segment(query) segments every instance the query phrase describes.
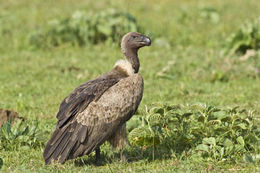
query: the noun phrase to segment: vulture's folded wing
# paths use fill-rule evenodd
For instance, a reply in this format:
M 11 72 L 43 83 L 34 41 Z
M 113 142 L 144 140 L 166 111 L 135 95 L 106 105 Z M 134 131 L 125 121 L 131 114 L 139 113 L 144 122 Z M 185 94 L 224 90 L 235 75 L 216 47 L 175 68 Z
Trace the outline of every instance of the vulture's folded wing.
M 143 86 L 143 81 L 141 75 L 136 74 L 129 77 L 121 79 L 120 81 L 111 82 L 111 78 L 108 82 L 104 79 L 95 82 L 91 81 L 87 84 L 86 82 L 87 87 L 81 86 L 77 89 L 69 96 L 64 100 L 60 107 L 60 110 L 57 116 L 59 120 L 56 129 L 46 147 L 44 153 L 45 162 L 46 164 L 50 163 L 52 159 L 63 163 L 67 160 L 90 153 L 98 147 L 114 133 L 118 127 L 130 119 L 136 110 L 142 98 Z
M 61 104 L 58 112 L 56 116 L 58 120 L 56 128 L 45 148 L 43 156 L 46 164 L 49 164 L 52 159 L 58 161 L 62 163 L 67 159 L 69 153 L 68 149 L 69 147 L 71 151 L 71 146 L 74 146 L 78 140 L 84 141 L 86 137 L 88 128 L 87 127 L 77 123 L 76 118 L 77 114 L 85 110 L 90 103 L 95 100 L 98 100 L 103 93 L 109 88 L 118 82 L 121 79 L 117 76 L 109 75 L 104 75 L 92 80 L 91 80 L 83 84 L 78 87 L 68 96 L 63 100 Z M 62 152 L 64 154 L 61 156 Z
M 75 117 L 75 115 L 85 110 L 89 103 L 100 98 L 101 95 L 109 88 L 115 84 L 121 79 L 116 76 L 110 75 L 103 75 L 105 76 L 100 76 L 100 77 L 93 80 L 91 80 L 83 84 L 78 87 L 68 96 L 63 100 L 60 106 L 59 111 L 56 116 L 58 120 L 57 127 L 61 128 L 62 126 L 66 125 L 66 123 Z

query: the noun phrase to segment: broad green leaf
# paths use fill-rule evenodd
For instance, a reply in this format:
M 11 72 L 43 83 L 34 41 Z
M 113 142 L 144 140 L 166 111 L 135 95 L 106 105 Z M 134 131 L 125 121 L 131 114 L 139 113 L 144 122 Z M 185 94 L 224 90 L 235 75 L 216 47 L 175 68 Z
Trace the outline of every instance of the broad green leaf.
M 111 27 L 107 25 L 104 25 L 101 24 L 97 25 L 97 27 L 98 31 L 105 35 L 111 35 L 112 33 L 113 32 Z
M 219 147 L 218 150 L 222 158 L 224 155 L 224 147 Z
M 181 116 L 187 118 L 193 114 L 194 113 L 188 112 L 185 113 Z
M 232 141 L 230 139 L 226 138 L 223 144 L 224 144 L 225 147 L 232 147 L 233 145 Z
M 245 143 L 243 138 L 244 137 L 240 136 L 236 139 L 238 143 L 244 147 Z
M 160 114 L 156 113 L 155 114 L 151 114 L 149 117 L 150 126 L 151 125 L 160 125 L 161 123 L 161 119 L 163 119 L 163 118 Z
M 200 122 L 204 123 L 205 117 L 202 115 L 200 115 L 198 119 L 198 122 Z
M 163 115 L 164 113 L 164 109 L 159 107 L 155 107 L 151 109 L 151 112 L 157 113 Z
M 254 164 L 255 162 L 252 156 L 248 154 L 244 154 L 244 158 L 243 156 L 244 160 L 245 162 L 246 160 L 246 162 Z
M 258 145 L 257 144 L 260 140 L 259 139 L 256 135 L 251 133 L 251 134 L 248 135 L 245 140 L 249 140 L 250 143 L 254 144 Z
M 195 104 L 190 107 L 194 110 L 198 110 L 203 111 L 205 108 L 206 110 L 207 105 L 202 103 L 197 103 L 199 104 Z
M 222 122 L 219 120 L 211 120 L 207 122 L 208 125 L 212 125 L 219 124 Z
M 216 144 L 216 139 L 213 137 L 209 137 L 211 138 L 203 138 L 203 143 L 205 144 L 209 144 L 215 146 Z
M 6 131 L 8 135 L 12 133 L 11 130 L 11 125 L 8 121 L 8 123 L 6 123 L 6 128 L 7 126 L 6 130 L 7 129 Z
M 221 119 L 222 123 L 223 122 L 229 123 L 232 122 L 232 117 L 229 115 L 227 115 L 222 118 Z
M 234 150 L 235 148 L 234 152 L 243 152 L 244 150 L 244 146 L 240 145 L 241 144 L 238 144 L 234 145 Z
M 196 150 L 201 150 L 202 151 L 209 152 L 209 148 L 208 145 L 203 144 L 199 144 L 196 148 Z
M 220 120 L 223 118 L 227 117 L 228 116 L 229 116 L 226 112 L 221 110 L 222 111 L 218 111 L 213 113 L 214 117 Z
M 247 130 L 246 124 L 242 123 L 235 125 L 239 127 L 240 127 L 240 128 L 245 130 L 246 128 Z

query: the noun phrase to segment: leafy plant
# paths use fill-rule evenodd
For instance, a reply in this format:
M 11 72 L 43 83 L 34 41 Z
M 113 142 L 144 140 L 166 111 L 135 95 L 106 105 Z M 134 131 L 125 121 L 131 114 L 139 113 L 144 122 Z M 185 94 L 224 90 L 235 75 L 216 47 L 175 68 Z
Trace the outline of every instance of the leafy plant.
M 249 49 L 253 49 L 258 50 L 260 47 L 260 17 L 252 22 L 248 22 L 243 25 L 235 32 L 230 35 L 227 40 L 225 53 L 233 53 L 237 52 L 244 53 Z
M 222 109 L 202 104 L 190 105 L 172 105 L 162 104 L 146 110 L 142 119 L 142 126 L 136 128 L 131 131 L 129 135 L 130 141 L 132 145 L 144 147 L 158 146 L 158 149 L 165 150 L 167 152 L 171 151 L 171 154 L 181 157 L 188 154 L 188 155 L 199 154 L 203 157 L 219 161 L 225 159 L 233 159 L 240 158 L 245 154 L 259 152 L 259 147 L 260 127 L 258 127 L 254 116 L 254 112 L 245 110 L 238 107 Z
M 141 28 L 137 24 L 136 20 L 131 14 L 113 9 L 109 9 L 98 13 L 87 13 L 83 11 L 76 11 L 71 17 L 58 20 L 59 19 L 55 19 L 49 22 L 47 27 L 41 30 L 35 32 L 29 36 L 29 43 L 34 46 L 39 47 L 45 47 L 58 46 L 65 43 L 82 46 L 88 44 L 97 44 L 104 41 L 113 42 L 118 42 L 122 35 L 130 31 L 137 31 Z
M 10 122 L 6 123 L 4 123 L 2 127 L 0 129 L 0 149 L 3 150 L 15 150 L 21 148 L 35 148 L 43 146 L 43 144 L 44 140 L 42 135 L 38 128 L 38 120 L 33 121 L 31 124 L 25 124 L 23 121 L 19 120 L 15 123 L 12 127 Z

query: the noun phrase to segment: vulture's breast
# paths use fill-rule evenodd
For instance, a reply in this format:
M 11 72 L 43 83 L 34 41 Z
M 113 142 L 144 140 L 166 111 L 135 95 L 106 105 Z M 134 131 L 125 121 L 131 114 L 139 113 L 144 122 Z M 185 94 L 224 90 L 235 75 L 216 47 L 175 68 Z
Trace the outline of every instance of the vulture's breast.
M 120 120 L 121 124 L 130 119 L 136 110 L 142 98 L 143 92 L 143 80 L 140 74 L 134 74 L 130 76 L 122 79 L 118 83 L 114 85 L 110 88 L 101 96 L 99 100 L 91 102 L 87 108 L 77 116 L 77 121 L 82 124 L 88 126 L 92 126 L 111 123 L 111 122 Z

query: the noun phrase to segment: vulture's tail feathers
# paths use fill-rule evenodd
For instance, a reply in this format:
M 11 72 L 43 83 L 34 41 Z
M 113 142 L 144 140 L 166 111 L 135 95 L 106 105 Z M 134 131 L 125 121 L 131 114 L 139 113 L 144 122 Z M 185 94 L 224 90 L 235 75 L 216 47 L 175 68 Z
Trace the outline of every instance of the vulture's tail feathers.
M 76 148 L 80 146 L 78 145 L 86 140 L 87 132 L 87 127 L 79 124 L 76 121 L 60 129 L 58 128 L 57 127 L 46 146 L 43 154 L 45 162 L 45 164 L 50 164 L 52 160 L 53 160 L 62 164 L 68 159 L 72 159 L 70 156 L 71 150 Z

